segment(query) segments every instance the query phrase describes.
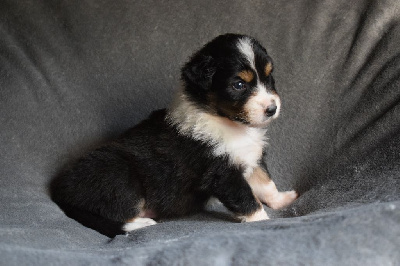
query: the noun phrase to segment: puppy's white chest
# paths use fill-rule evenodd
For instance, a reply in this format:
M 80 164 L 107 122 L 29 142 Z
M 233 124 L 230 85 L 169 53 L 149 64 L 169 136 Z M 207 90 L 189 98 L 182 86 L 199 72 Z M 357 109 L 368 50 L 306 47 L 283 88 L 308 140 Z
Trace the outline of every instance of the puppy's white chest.
M 167 118 L 169 122 L 176 125 L 180 133 L 197 140 L 213 145 L 213 155 L 218 156 L 228 156 L 232 163 L 246 168 L 246 171 L 251 170 L 258 165 L 258 163 L 262 156 L 264 146 L 266 145 L 266 136 L 265 138 L 266 129 L 248 127 L 243 125 L 237 124 L 223 117 L 215 116 L 199 110 L 183 95 L 176 99 Z
M 223 155 L 228 155 L 232 163 L 243 166 L 247 168 L 253 168 L 257 166 L 259 161 L 262 157 L 263 149 L 266 144 L 265 139 L 265 131 L 257 129 L 250 128 L 243 132 L 226 132 L 217 144 L 214 149 L 214 155 L 218 156 Z

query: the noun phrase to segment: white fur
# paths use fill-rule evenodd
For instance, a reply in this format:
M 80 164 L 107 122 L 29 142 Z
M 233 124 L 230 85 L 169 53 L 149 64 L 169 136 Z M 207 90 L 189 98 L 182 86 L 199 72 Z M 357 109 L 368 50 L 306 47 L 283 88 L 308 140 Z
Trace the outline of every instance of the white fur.
M 251 39 L 247 37 L 240 38 L 237 44 L 237 47 L 239 50 L 245 57 L 253 68 L 255 71 L 255 57 L 252 43 Z
M 277 108 L 275 115 L 271 118 L 277 118 L 279 116 L 281 109 L 281 100 L 279 96 L 277 96 L 274 98 Z
M 245 105 L 244 108 L 246 111 L 249 119 L 252 124 L 260 126 L 266 126 L 272 119 L 276 118 L 279 114 L 281 102 L 279 97 L 275 94 L 268 93 L 266 88 L 264 84 L 258 83 L 256 89 L 254 96 L 251 96 Z M 271 117 L 265 117 L 265 111 L 269 105 L 274 104 L 277 106 L 277 110 L 275 114 Z
M 275 209 L 280 209 L 289 205 L 298 197 L 298 193 L 296 191 L 292 190 L 290 191 L 288 191 L 278 192 L 272 199 L 271 198 L 267 204 L 270 208 Z
M 253 215 L 240 217 L 238 218 L 241 218 L 242 222 L 252 222 L 264 220 L 268 220 L 269 218 L 266 212 L 262 207 L 261 209 L 254 213 Z
M 147 218 L 142 218 L 138 217 L 132 222 L 127 223 L 123 226 L 122 230 L 126 232 L 128 232 L 139 229 L 145 227 L 157 224 L 153 219 Z
M 257 189 L 261 192 L 258 192 L 260 194 L 264 197 L 264 201 L 270 208 L 275 209 L 279 209 L 284 207 L 292 203 L 298 196 L 297 192 L 293 190 L 289 191 L 279 192 L 276 187 L 274 183 L 275 182 L 270 182 L 267 184 L 263 185 L 258 188 Z M 256 190 L 254 194 L 258 194 Z
M 184 93 L 180 92 L 168 112 L 167 121 L 176 126 L 181 134 L 213 145 L 213 154 L 216 156 L 228 155 L 231 162 L 236 165 L 240 165 L 247 168 L 248 174 L 251 174 L 253 168 L 257 166 L 262 156 L 263 147 L 266 145 L 265 128 L 252 128 L 219 116 L 207 113 L 201 110 L 188 100 Z

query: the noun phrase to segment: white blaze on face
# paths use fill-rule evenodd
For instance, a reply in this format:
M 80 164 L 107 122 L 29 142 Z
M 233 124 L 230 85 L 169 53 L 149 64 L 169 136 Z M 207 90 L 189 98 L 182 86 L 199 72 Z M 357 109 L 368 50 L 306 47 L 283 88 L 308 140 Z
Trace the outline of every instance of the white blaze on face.
M 252 96 L 250 96 L 247 102 L 244 107 L 244 112 L 245 112 L 251 126 L 262 127 L 267 125 L 269 121 L 278 116 L 280 111 L 281 102 L 279 96 L 275 94 L 268 92 L 264 84 L 262 84 L 257 75 L 257 83 L 256 88 Z M 237 47 L 239 50 L 247 60 L 250 65 L 253 69 L 255 73 L 257 73 L 255 65 L 255 56 L 251 39 L 247 37 L 245 37 L 238 40 Z M 277 107 L 276 113 L 270 117 L 266 116 L 266 111 L 269 105 L 276 105 Z
M 237 42 L 237 47 L 239 50 L 244 56 L 248 61 L 251 67 L 255 70 L 255 57 L 252 42 L 250 38 L 246 37 L 239 39 L 238 44 Z

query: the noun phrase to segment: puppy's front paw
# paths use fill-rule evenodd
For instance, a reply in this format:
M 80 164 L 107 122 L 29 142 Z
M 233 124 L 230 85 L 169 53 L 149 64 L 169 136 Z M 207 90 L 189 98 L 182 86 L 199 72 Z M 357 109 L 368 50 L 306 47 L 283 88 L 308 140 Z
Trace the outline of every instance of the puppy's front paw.
M 298 194 L 296 191 L 292 190 L 293 191 L 278 192 L 273 198 L 269 200 L 267 204 L 270 208 L 275 209 L 279 209 L 287 206 L 297 199 L 298 195 Z
M 261 208 L 261 209 L 257 211 L 253 214 L 248 216 L 242 216 L 238 218 L 240 218 L 242 222 L 252 222 L 264 220 L 268 220 L 269 218 L 267 214 L 263 208 Z

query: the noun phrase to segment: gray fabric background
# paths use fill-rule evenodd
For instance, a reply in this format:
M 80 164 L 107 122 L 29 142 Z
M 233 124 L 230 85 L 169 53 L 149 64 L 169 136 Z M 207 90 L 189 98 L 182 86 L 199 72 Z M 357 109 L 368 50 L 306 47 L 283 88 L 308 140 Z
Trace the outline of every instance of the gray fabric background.
M 111 264 L 220 265 L 400 265 L 400 2 L 396 0 L 378 1 L 305 1 L 184 1 L 72 0 L 59 1 L 49 0 L 27 1 L 1 0 L 0 11 L 0 265 L 107 265 Z M 148 115 L 152 110 L 167 106 L 179 84 L 179 69 L 192 53 L 215 36 L 228 32 L 242 33 L 256 37 L 274 58 L 276 84 L 283 102 L 282 115 L 270 126 L 268 162 L 273 178 L 280 189 L 296 188 L 302 195 L 292 206 L 280 211 L 266 210 L 277 219 L 240 225 L 218 215 L 201 214 L 181 219 L 167 221 L 131 234 L 110 239 L 70 219 L 49 199 L 47 184 L 64 165 L 100 143 L 116 136 Z

